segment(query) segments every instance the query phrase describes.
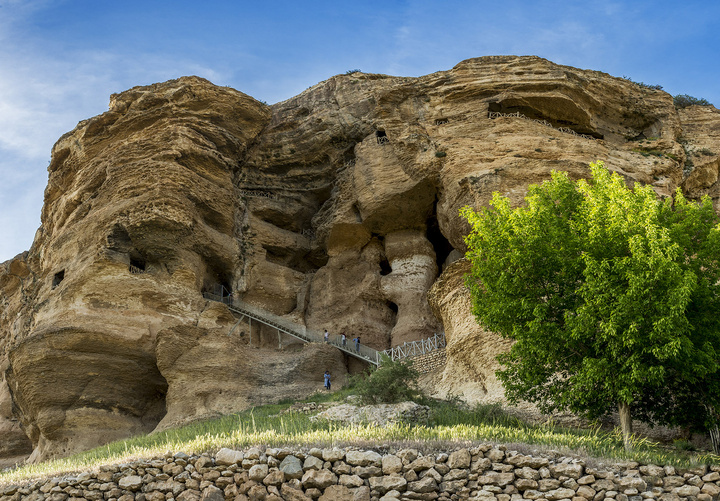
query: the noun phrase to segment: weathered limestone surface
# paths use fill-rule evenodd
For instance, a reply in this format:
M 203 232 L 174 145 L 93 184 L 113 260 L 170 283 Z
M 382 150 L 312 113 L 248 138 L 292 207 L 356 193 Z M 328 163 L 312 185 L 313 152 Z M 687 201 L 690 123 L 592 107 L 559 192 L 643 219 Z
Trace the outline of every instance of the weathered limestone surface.
M 470 262 L 463 258 L 448 266 L 440 279 L 436 281 L 429 293 L 429 299 L 436 313 L 442 320 L 445 330 L 447 346 L 446 351 L 447 363 L 432 385 L 436 394 L 440 396 L 450 394 L 460 396 L 466 401 L 490 403 L 503 401 L 503 389 L 494 372 L 500 368 L 495 355 L 509 350 L 511 342 L 494 333 L 487 331 L 477 324 L 472 314 L 470 294 L 464 283 L 464 275 L 470 272 Z M 483 359 L 481 364 L 476 362 Z
M 357 337 L 373 348 L 384 349 L 446 330 L 448 363 L 437 381 L 436 393 L 462 394 L 470 401 L 500 401 L 502 392 L 494 377 L 494 356 L 509 344 L 475 325 L 462 284 L 465 223 L 457 212 L 463 206 L 482 207 L 496 190 L 520 204 L 529 184 L 547 179 L 552 169 L 568 170 L 575 179 L 589 175 L 588 162 L 600 159 L 632 183 L 650 184 L 663 197 L 682 187 L 692 198 L 708 194 L 719 204 L 720 113 L 713 107 L 674 108 L 671 96 L 603 73 L 560 66 L 540 58 L 505 56 L 470 59 L 449 70 L 413 79 L 357 73 L 332 77 L 291 99 L 269 106 L 234 90 L 191 76 L 112 95 L 109 112 L 82 122 L 53 147 L 40 229 L 30 250 L 0 265 L 0 457 L 9 461 L 33 451 L 31 460 L 70 453 L 112 439 L 287 396 L 308 393 L 322 385 L 322 372 L 332 370 L 336 384 L 361 366 L 329 347 L 303 346 L 266 328 L 237 321 L 224 307 L 202 299 L 202 289 L 220 284 L 245 301 L 312 328 Z

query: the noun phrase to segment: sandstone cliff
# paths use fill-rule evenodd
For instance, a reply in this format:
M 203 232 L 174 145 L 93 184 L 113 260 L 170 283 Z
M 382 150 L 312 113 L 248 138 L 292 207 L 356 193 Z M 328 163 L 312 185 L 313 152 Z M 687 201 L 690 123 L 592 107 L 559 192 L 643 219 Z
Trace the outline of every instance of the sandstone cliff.
M 503 397 L 494 375 L 494 355 L 508 344 L 475 325 L 462 283 L 465 224 L 457 212 L 463 205 L 481 206 L 498 190 L 520 204 L 528 185 L 547 179 L 552 169 L 567 170 L 576 178 L 589 175 L 588 163 L 599 159 L 634 183 L 650 184 L 663 197 L 680 187 L 694 198 L 708 193 L 719 206 L 720 112 L 711 106 L 675 110 L 670 95 L 603 73 L 559 66 L 538 57 L 472 58 L 449 70 L 413 79 L 358 73 L 335 76 L 286 101 L 267 106 L 242 93 L 190 76 L 112 95 L 109 112 L 81 123 L 54 145 L 40 228 L 31 249 L 0 267 L 0 365 L 0 412 L 1 456 L 14 459 L 32 453 L 31 460 L 73 452 L 120 437 L 291 395 L 308 394 L 322 385 L 321 374 L 329 368 L 339 382 L 346 372 L 362 368 L 329 346 L 299 345 L 271 330 L 237 321 L 223 305 L 203 300 L 202 289 L 219 283 L 249 302 L 312 328 L 361 337 L 364 343 L 380 350 L 445 329 L 448 339 L 448 364 L 437 382 L 438 392 L 461 394 L 473 402 Z

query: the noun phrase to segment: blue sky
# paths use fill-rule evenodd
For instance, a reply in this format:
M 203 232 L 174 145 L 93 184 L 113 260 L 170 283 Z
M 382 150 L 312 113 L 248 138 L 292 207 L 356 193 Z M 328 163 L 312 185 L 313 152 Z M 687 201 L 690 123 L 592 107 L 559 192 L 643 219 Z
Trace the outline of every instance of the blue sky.
M 708 1 L 516 1 L 319 1 L 171 1 L 0 0 L 0 263 L 29 248 L 38 225 L 51 147 L 61 135 L 74 128 L 78 121 L 105 112 L 110 94 L 133 87 L 193 74 L 239 90 L 268 103 L 282 101 L 331 76 L 351 69 L 404 76 L 417 76 L 450 68 L 465 58 L 500 54 L 539 55 L 557 63 L 591 69 L 663 86 L 666 91 L 702 97 L 719 106 L 720 2 Z

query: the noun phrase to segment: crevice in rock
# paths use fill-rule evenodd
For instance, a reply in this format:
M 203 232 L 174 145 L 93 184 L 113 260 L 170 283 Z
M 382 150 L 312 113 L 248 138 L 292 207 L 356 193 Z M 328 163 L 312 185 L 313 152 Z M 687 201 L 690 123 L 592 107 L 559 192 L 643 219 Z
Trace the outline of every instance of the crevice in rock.
M 383 258 L 379 263 L 381 271 L 380 272 L 381 276 L 385 276 L 390 274 L 393 271 L 389 262 L 386 258 Z
M 362 215 L 360 211 L 359 207 L 357 203 L 354 203 L 352 206 L 353 213 L 355 216 L 356 222 L 361 223 L 362 223 Z
M 435 252 L 438 271 L 441 272 L 444 264 L 450 254 L 455 249 L 443 234 L 439 226 L 437 215 L 437 198 L 436 200 L 432 214 L 428 219 L 426 223 L 427 229 L 427 238 L 433 246 Z
M 317 269 L 317 267 L 311 264 L 305 257 L 310 253 L 302 253 L 290 248 L 281 247 L 264 244 L 262 245 L 266 252 L 266 261 L 281 265 L 302 273 L 306 273 Z

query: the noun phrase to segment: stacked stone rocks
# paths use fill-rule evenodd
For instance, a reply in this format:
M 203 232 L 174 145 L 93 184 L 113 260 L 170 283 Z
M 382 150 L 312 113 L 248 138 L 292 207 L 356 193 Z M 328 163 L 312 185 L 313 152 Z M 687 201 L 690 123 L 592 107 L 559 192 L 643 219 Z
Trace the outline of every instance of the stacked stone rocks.
M 445 347 L 413 358 L 412 357 L 413 367 L 418 373 L 422 374 L 436 370 L 445 366 L 447 358 Z
M 657 499 L 663 501 L 713 501 L 720 495 L 720 467 L 702 467 L 686 470 L 634 463 L 593 469 L 578 459 L 550 455 L 528 456 L 489 445 L 421 456 L 415 449 L 404 449 L 391 454 L 351 449 L 311 449 L 303 451 L 251 448 L 244 451 L 222 449 L 215 455 L 189 456 L 182 453 L 168 454 L 163 458 L 103 467 L 94 472 L 36 482 L 29 485 L 0 487 L 0 501 L 68 501 L 91 500 L 126 501 L 242 501 L 253 500 L 276 501 L 339 501 L 452 500 L 513 501 L 522 499 L 560 501 L 640 501 Z

